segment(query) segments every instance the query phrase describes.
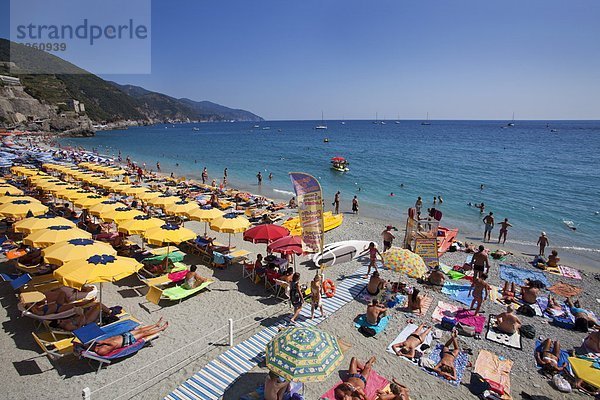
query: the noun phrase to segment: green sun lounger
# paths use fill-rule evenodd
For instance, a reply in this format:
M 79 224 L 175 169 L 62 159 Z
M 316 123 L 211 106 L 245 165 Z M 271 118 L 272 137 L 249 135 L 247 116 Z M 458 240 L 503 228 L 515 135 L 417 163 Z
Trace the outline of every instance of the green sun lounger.
M 167 256 L 166 254 L 154 255 L 156 256 L 147 257 L 142 260 L 142 263 L 149 264 L 153 265 L 161 263 Z M 169 253 L 168 257 L 173 263 L 180 262 L 185 258 L 185 254 L 179 250 L 174 251 Z
M 195 288 L 191 289 L 187 289 L 180 285 L 168 288 L 163 290 L 156 286 L 150 286 L 147 294 L 146 299 L 151 302 L 158 305 L 160 300 L 181 301 L 186 298 L 206 289 L 210 285 L 215 281 L 208 281 Z

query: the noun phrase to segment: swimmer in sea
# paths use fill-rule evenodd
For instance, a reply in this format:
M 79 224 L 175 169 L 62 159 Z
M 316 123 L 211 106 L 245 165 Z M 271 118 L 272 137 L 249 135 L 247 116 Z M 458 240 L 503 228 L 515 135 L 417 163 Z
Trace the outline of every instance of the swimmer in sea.
M 390 194 L 391 197 L 395 196 L 395 195 L 392 191 Z
M 402 182 L 400 185 L 400 188 L 404 188 L 404 184 Z

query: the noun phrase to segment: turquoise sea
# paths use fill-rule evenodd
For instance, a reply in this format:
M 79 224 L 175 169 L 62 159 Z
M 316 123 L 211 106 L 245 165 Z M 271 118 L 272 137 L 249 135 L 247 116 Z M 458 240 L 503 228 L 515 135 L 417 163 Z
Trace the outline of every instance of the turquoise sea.
M 328 130 L 314 130 L 321 121 L 272 121 L 260 123 L 257 129 L 252 122 L 163 125 L 99 132 L 92 138 L 67 138 L 61 144 L 93 149 L 103 154 L 116 155 L 120 149 L 124 160 L 128 154 L 137 163 L 145 162 L 152 169 L 159 160 L 163 171 L 199 179 L 203 167 L 207 166 L 210 178 L 220 180 L 227 166 L 231 185 L 287 201 L 294 194 L 287 173 L 291 171 L 306 171 L 319 179 L 327 199 L 332 199 L 335 191 L 341 190 L 343 210 L 350 211 L 352 195 L 359 196 L 361 214 L 382 218 L 400 228 L 404 224 L 407 208 L 413 205 L 418 196 L 423 196 L 424 208 L 432 206 L 433 196 L 442 196 L 444 203 L 436 206 L 443 211 L 442 225 L 460 228 L 462 234 L 479 240 L 484 228 L 479 210 L 466 204 L 484 202 L 488 211 L 494 212 L 497 222 L 506 217 L 513 224 L 507 244 L 520 245 L 535 244 L 541 231 L 546 231 L 552 247 L 581 258 L 589 265 L 600 265 L 600 240 L 597 233 L 600 226 L 600 121 L 517 121 L 514 127 L 507 127 L 506 121 L 432 121 L 430 126 L 423 126 L 420 121 L 386 121 L 383 125 L 369 121 L 327 121 Z M 350 172 L 342 173 L 331 170 L 329 160 L 335 156 L 344 156 L 350 163 Z M 577 231 L 568 230 L 562 220 L 573 220 L 577 226 Z M 261 187 L 257 185 L 256 175 L 260 170 L 265 178 Z M 492 235 L 497 237 L 498 227 Z

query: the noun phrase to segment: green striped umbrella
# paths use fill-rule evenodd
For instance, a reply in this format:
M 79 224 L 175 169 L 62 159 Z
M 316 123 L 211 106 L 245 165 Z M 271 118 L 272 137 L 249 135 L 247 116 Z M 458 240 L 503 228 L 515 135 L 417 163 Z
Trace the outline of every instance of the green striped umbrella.
M 276 335 L 266 346 L 266 365 L 269 370 L 289 381 L 308 382 L 323 381 L 330 375 L 343 360 L 343 355 L 336 338 L 328 333 L 312 327 L 297 327 L 286 329 Z

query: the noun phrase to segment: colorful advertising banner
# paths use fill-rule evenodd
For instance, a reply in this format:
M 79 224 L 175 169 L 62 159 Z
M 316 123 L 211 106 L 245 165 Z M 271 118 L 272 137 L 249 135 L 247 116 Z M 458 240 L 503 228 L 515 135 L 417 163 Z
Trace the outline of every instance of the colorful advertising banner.
M 302 229 L 303 250 L 307 252 L 320 252 L 323 246 L 324 234 L 323 209 L 323 199 L 321 187 L 317 179 L 308 174 L 299 172 L 290 172 L 289 175 L 293 184 L 297 199 L 299 216 Z
M 437 239 L 435 238 L 417 238 L 415 246 L 415 253 L 420 255 L 423 259 L 425 263 L 429 268 L 433 268 L 439 265 Z

